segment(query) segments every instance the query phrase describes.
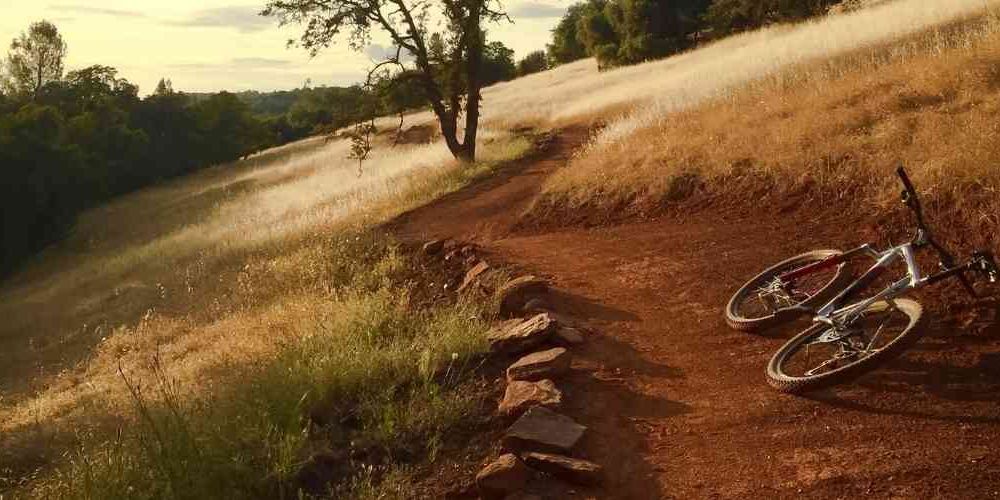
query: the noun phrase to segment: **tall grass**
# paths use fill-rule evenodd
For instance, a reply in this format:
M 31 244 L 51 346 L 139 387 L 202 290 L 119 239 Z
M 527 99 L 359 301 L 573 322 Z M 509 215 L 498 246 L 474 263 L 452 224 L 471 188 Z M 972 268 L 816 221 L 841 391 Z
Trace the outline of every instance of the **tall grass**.
M 80 354 L 78 365 L 45 378 L 35 392 L 0 400 L 0 491 L 14 486 L 41 497 L 125 498 L 145 495 L 170 498 L 293 495 L 299 480 L 288 476 L 306 460 L 313 443 L 342 444 L 358 438 L 388 456 L 379 467 L 348 461 L 345 474 L 365 474 L 358 487 L 377 488 L 391 464 L 420 464 L 446 443 L 442 433 L 459 431 L 481 395 L 467 385 L 468 361 L 483 348 L 483 307 L 462 303 L 424 308 L 411 303 L 410 293 L 421 282 L 395 244 L 371 229 L 381 221 L 463 185 L 531 148 L 530 139 L 487 135 L 480 164 L 462 169 L 432 153 L 421 163 L 385 152 L 383 170 L 368 178 L 339 174 L 337 144 L 275 165 L 209 175 L 139 194 L 95 215 L 86 237 L 107 236 L 91 245 L 93 255 L 49 255 L 48 264 L 67 266 L 52 276 L 36 268 L 42 280 L 21 280 L 3 309 L 31 315 L 30 335 L 53 334 L 63 324 L 88 321 L 87 310 L 105 318 L 95 329 L 75 327 L 72 337 L 46 345 L 46 350 L 68 357 Z M 137 235 L 97 224 L 100 215 L 134 226 L 159 223 L 164 235 L 142 228 Z M 192 204 L 184 208 L 196 231 L 170 208 L 209 191 L 211 206 Z M 302 419 L 318 409 L 330 419 L 321 436 Z M 355 205 L 333 213 L 321 205 L 346 202 L 334 190 L 356 197 Z M 53 463 L 64 464 L 27 485 L 22 483 Z M 166 218 L 130 220 L 129 210 Z M 238 225 L 245 212 L 255 212 L 255 224 Z M 11 363 L 5 369 L 23 374 L 31 365 Z M 79 447 L 66 464 L 60 450 L 69 446 Z M 327 190 L 315 190 L 305 179 L 330 183 Z M 230 190 L 225 187 L 255 179 L 252 187 Z M 336 485 L 352 488 L 351 477 L 337 477 Z
M 35 485 L 32 494 L 44 498 L 295 498 L 303 483 L 297 472 L 319 450 L 333 457 L 320 472 L 349 495 L 354 475 L 367 475 L 433 457 L 440 447 L 462 443 L 456 438 L 480 403 L 476 390 L 470 390 L 471 364 L 484 349 L 484 311 L 470 303 L 427 309 L 413 308 L 404 283 L 408 264 L 391 243 L 371 234 L 358 234 L 328 241 L 345 260 L 327 300 L 311 303 L 307 314 L 290 323 L 273 355 L 252 364 L 229 365 L 228 383 L 191 397 L 181 393 L 189 388 L 172 377 L 167 353 L 157 352 L 144 370 L 121 365 L 117 374 L 127 388 L 136 419 L 111 439 L 100 433 L 86 439 L 64 467 Z
M 599 73 L 593 60 L 584 60 L 489 88 L 484 94 L 484 117 L 494 127 L 529 122 L 555 125 L 590 120 L 609 121 L 599 140 L 612 142 L 642 128 L 670 119 L 671 113 L 684 110 L 740 89 L 747 85 L 797 66 L 853 53 L 863 48 L 878 46 L 920 34 L 929 29 L 981 16 L 984 11 L 1000 4 L 997 0 L 899 0 L 846 14 L 825 17 L 797 25 L 779 25 L 730 37 L 700 48 L 661 60 Z
M 992 15 L 927 31 L 898 42 L 799 67 L 728 96 L 652 121 L 617 139 L 605 134 L 549 181 L 542 200 L 534 207 L 536 217 L 580 213 L 580 207 L 590 207 L 592 215 L 611 217 L 659 210 L 692 198 L 703 204 L 710 200 L 722 205 L 778 210 L 835 206 L 860 213 L 889 212 L 898 204 L 894 166 L 904 162 L 938 220 L 948 223 L 961 244 L 1000 247 L 998 191 L 1000 187 L 1000 133 L 993 117 L 1000 102 L 1000 22 Z

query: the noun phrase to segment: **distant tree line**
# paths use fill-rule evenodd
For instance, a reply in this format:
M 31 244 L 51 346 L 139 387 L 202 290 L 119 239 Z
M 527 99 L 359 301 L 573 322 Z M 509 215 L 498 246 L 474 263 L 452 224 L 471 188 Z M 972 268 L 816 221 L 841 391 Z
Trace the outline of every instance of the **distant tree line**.
M 587 0 L 571 5 L 553 32 L 552 43 L 547 46 L 549 64 L 557 65 L 588 57 L 596 57 L 600 69 L 637 63 L 667 56 L 690 47 L 701 41 L 755 28 L 772 23 L 798 20 L 823 13 L 841 0 Z
M 426 101 L 411 73 L 387 74 L 372 86 L 310 87 L 269 93 L 255 92 L 186 93 L 174 91 L 170 80 L 162 79 L 152 94 L 140 99 L 138 87 L 119 75 L 115 68 L 100 65 L 64 72 L 67 44 L 55 25 L 44 20 L 34 24 L 11 43 L 7 57 L 0 60 L 0 207 L 3 215 L 0 230 L 0 276 L 12 272 L 24 258 L 63 235 L 80 212 L 112 197 L 209 166 L 234 161 L 248 154 L 316 134 L 330 133 L 376 114 L 399 114 L 425 106 Z M 512 51 L 497 41 L 485 45 L 480 73 L 484 85 L 514 78 L 519 72 Z M 440 43 L 431 49 L 444 52 L 444 43 Z M 447 59 L 441 54 L 438 64 L 444 64 Z

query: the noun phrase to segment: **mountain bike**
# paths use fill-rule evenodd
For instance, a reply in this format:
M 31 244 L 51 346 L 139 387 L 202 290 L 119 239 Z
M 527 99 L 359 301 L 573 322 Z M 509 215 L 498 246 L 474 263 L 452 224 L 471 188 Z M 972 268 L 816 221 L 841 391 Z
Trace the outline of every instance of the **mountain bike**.
M 953 255 L 934 240 L 924 218 L 919 198 L 904 168 L 900 166 L 896 172 L 903 184 L 902 201 L 914 215 L 916 228 L 912 240 L 880 252 L 870 244 L 864 244 L 850 251 L 822 250 L 805 253 L 780 262 L 751 279 L 733 295 L 726 307 L 726 321 L 732 328 L 753 332 L 811 314 L 813 325 L 793 337 L 776 352 L 767 365 L 766 376 L 770 385 L 782 392 L 796 394 L 825 388 L 848 381 L 899 355 L 918 340 L 922 332 L 923 312 L 921 305 L 913 300 L 899 297 L 913 290 L 955 277 L 974 298 L 976 293 L 966 274 L 973 273 L 995 283 L 1000 274 L 991 252 L 975 251 L 965 264 L 957 264 Z M 906 275 L 890 280 L 887 286 L 871 296 L 858 298 L 861 292 L 873 284 L 900 258 L 905 263 Z M 925 276 L 917 263 L 916 252 L 926 248 L 934 249 L 939 258 L 939 270 Z M 876 262 L 853 281 L 845 265 L 858 256 L 869 256 Z

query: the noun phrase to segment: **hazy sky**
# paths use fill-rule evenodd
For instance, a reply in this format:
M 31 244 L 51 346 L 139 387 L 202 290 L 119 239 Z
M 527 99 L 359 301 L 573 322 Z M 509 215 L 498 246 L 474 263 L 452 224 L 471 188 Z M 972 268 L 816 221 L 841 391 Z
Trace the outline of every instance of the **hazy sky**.
M 140 85 L 140 93 L 144 95 L 152 91 L 160 77 L 170 77 L 176 90 L 193 91 L 290 89 L 301 86 L 308 78 L 316 85 L 350 84 L 362 79 L 371 60 L 367 55 L 352 52 L 343 44 L 332 47 L 312 60 L 302 48 L 286 48 L 286 40 L 297 37 L 300 28 L 292 26 L 279 29 L 273 19 L 256 16 L 267 1 L 211 0 L 0 0 L 0 55 L 5 55 L 9 41 L 35 21 L 46 19 L 57 24 L 69 47 L 67 70 L 100 64 L 117 67 L 120 75 Z M 550 32 L 570 0 L 509 0 L 504 3 L 516 23 L 489 26 L 490 38 L 500 40 L 516 51 L 517 57 L 541 48 L 550 40 Z

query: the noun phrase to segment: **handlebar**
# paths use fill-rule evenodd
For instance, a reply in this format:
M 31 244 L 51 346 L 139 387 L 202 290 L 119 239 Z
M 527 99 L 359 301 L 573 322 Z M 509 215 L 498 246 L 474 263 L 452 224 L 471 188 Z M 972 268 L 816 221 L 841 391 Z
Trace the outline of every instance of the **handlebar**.
M 914 213 L 917 219 L 918 228 L 927 232 L 927 228 L 922 215 L 922 208 L 920 204 L 919 198 L 915 189 L 905 170 L 904 166 L 900 165 L 896 171 L 904 187 L 902 195 L 902 200 Z
M 896 173 L 900 178 L 903 184 L 906 191 L 910 194 L 916 199 L 916 192 L 914 187 L 907 174 L 903 165 L 897 167 Z
M 925 242 L 931 246 L 939 254 L 941 266 L 947 269 L 951 269 L 956 267 L 954 256 L 932 238 L 930 231 L 923 218 L 921 205 L 916 191 L 905 170 L 904 165 L 900 165 L 896 171 L 897 175 L 900 179 L 904 187 L 902 195 L 902 200 L 914 213 L 919 231 L 915 240 L 923 236 Z M 976 293 L 972 285 L 966 276 L 963 270 L 959 270 L 956 275 L 964 289 L 972 296 L 976 298 Z

